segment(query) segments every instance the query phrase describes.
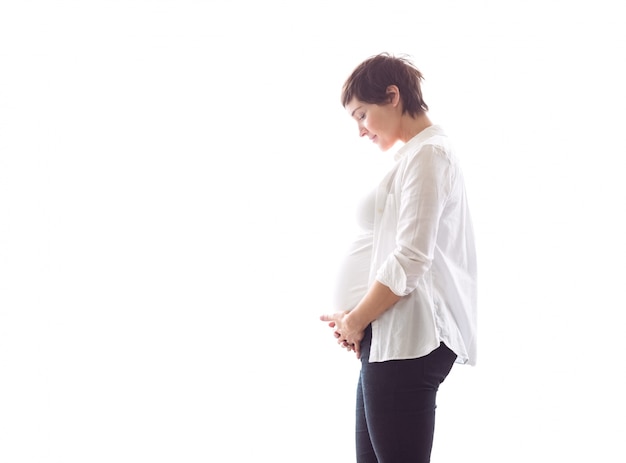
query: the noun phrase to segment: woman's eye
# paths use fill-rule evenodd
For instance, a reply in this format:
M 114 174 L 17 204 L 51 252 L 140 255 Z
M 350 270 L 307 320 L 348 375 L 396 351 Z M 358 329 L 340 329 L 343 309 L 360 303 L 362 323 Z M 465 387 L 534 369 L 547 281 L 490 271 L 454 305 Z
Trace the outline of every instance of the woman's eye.
M 361 120 L 365 119 L 365 114 L 363 113 L 359 115 L 358 119 Z

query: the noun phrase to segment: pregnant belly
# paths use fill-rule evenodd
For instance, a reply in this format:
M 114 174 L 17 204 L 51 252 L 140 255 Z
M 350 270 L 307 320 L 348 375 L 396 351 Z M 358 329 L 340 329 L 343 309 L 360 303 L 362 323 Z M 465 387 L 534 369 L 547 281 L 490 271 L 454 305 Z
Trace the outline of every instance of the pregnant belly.
M 351 245 L 339 269 L 336 281 L 334 299 L 334 306 L 335 311 L 341 311 L 353 309 L 367 292 L 370 269 L 370 265 L 372 248 L 372 236 L 368 234 L 360 237 Z

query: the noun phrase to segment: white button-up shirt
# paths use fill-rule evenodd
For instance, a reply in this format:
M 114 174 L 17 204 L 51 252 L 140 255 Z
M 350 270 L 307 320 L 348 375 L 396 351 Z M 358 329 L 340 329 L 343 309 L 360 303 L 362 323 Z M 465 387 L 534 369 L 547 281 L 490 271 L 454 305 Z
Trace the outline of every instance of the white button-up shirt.
M 439 126 L 431 126 L 421 132 L 398 150 L 394 166 L 378 187 L 375 204 L 372 262 L 369 281 L 376 279 L 402 298 L 373 323 L 370 362 L 421 357 L 431 352 L 443 342 L 457 354 L 457 363 L 476 363 L 477 293 L 475 241 L 462 173 L 445 134 Z

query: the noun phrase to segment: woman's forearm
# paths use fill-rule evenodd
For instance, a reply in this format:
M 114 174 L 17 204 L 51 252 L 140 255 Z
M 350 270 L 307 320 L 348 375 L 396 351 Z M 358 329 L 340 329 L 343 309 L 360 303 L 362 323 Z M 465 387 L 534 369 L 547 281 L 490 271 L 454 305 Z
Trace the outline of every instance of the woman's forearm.
M 375 280 L 364 297 L 354 309 L 347 315 L 346 320 L 347 324 L 354 330 L 360 331 L 365 329 L 370 323 L 378 318 L 395 304 L 401 297 L 392 292 L 390 288 L 380 282 Z

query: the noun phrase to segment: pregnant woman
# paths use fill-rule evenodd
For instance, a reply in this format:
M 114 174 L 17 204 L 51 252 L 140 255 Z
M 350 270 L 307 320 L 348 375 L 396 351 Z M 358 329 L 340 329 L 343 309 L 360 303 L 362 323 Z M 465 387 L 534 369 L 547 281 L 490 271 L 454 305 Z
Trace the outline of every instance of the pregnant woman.
M 360 137 L 367 137 L 384 152 L 400 143 L 392 168 L 362 201 L 357 216 L 363 232 L 348 252 L 338 279 L 336 298 L 341 311 L 320 316 L 321 320 L 328 323 L 339 346 L 354 352 L 361 362 L 356 405 L 356 441 L 357 463 L 429 463 L 433 440 L 437 391 L 455 363 L 474 365 L 476 360 L 476 261 L 474 237 L 462 172 L 444 130 L 430 121 L 421 90 L 422 73 L 407 59 L 384 53 L 368 58 L 356 68 L 344 84 L 341 97 L 343 106 L 356 122 Z

